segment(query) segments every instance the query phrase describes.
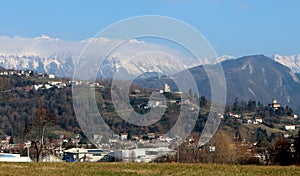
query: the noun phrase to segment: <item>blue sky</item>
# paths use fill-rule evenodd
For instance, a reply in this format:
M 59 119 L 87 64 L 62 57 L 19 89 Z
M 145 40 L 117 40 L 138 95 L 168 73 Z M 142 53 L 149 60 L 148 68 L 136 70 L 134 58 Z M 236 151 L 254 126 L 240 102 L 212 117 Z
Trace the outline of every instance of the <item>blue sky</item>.
M 300 36 L 300 1 L 294 0 L 285 1 L 281 0 L 250 0 L 246 1 L 240 0 L 156 0 L 117 1 L 115 0 L 103 1 L 86 1 L 78 0 L 68 1 L 54 0 L 46 2 L 29 0 L 25 1 L 13 1 L 0 2 L 1 13 L 0 18 L 1 24 L 0 31 L 0 35 L 5 36 L 12 36 L 35 37 L 43 34 L 67 40 L 77 41 L 91 37 L 107 26 L 125 18 L 141 15 L 161 15 L 176 18 L 185 22 L 196 28 L 205 36 L 215 49 L 218 55 L 229 54 L 229 55 L 240 56 L 252 54 L 281 54 L 285 55 L 300 54 L 299 48 Z

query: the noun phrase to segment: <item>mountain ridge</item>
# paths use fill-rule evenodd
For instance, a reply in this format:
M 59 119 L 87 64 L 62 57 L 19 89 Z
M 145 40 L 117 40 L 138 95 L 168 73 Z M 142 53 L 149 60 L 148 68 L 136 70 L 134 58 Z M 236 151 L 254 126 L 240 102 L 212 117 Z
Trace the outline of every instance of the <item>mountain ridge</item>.
M 225 93 L 227 94 L 227 103 L 233 103 L 236 98 L 246 101 L 251 100 L 259 101 L 266 105 L 271 102 L 273 98 L 276 98 L 282 105 L 292 107 L 296 112 L 300 113 L 300 107 L 298 106 L 300 103 L 300 85 L 299 76 L 283 65 L 264 55 L 253 55 L 236 59 L 228 60 L 221 62 L 223 68 L 226 81 L 226 85 L 227 89 Z M 204 66 L 197 66 L 189 69 L 195 80 L 198 87 L 199 94 L 204 96 L 210 99 L 210 85 L 208 77 L 204 68 Z M 156 88 L 161 89 L 163 84 L 166 83 L 175 89 L 176 85 L 169 79 L 152 79 L 148 79 L 141 81 L 141 85 L 148 86 L 153 86 L 150 88 Z M 179 90 L 173 89 L 174 92 Z

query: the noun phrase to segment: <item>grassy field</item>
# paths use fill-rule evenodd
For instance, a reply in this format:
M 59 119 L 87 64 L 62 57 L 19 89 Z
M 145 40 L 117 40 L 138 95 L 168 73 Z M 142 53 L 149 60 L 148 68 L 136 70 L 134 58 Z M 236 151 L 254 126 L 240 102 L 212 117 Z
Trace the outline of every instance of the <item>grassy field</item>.
M 224 176 L 246 175 L 248 176 L 252 175 L 258 176 L 262 175 L 277 176 L 283 176 L 300 175 L 300 166 L 290 166 L 286 167 L 278 166 L 251 166 L 229 165 L 205 164 L 177 164 L 173 163 L 159 164 L 148 164 L 126 163 L 0 163 L 0 175 L 28 175 L 32 176 L 39 175 L 105 175 L 111 175 L 115 176 L 120 175 L 178 175 L 187 175 Z

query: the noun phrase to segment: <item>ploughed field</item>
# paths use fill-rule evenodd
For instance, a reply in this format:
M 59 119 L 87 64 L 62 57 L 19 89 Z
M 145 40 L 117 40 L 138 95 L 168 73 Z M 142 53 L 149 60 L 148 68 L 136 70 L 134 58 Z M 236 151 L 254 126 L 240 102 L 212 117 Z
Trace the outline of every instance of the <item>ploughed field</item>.
M 282 175 L 286 176 L 295 175 L 300 176 L 300 166 L 262 166 L 248 165 L 244 166 L 240 165 L 231 165 L 209 164 L 192 164 L 170 163 L 149 163 L 145 164 L 137 163 L 0 163 L 0 175 L 28 175 L 32 176 L 39 175 L 84 175 L 111 175 L 115 176 L 120 175 L 178 175 L 193 175 L 218 176 L 251 175 L 255 176 L 262 175 L 276 176 Z

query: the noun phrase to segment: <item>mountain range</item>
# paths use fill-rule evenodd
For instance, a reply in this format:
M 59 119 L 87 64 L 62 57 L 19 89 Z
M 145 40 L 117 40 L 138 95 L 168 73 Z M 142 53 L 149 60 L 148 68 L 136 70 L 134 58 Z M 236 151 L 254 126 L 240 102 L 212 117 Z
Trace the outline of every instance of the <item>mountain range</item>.
M 39 55 L 31 53 L 22 54 L 16 53 L 0 53 L 0 66 L 7 69 L 24 70 L 32 70 L 41 73 L 55 74 L 56 76 L 63 77 L 72 77 L 74 69 L 74 61 L 75 59 L 73 53 L 53 53 L 47 56 Z M 128 64 L 123 68 L 127 69 L 127 72 L 133 74 L 149 71 L 149 67 L 156 71 L 160 72 L 164 72 L 164 70 L 167 70 L 172 66 L 173 71 L 176 72 L 180 71 L 180 67 L 176 67 L 177 64 L 173 63 L 166 59 L 166 61 L 158 63 L 158 59 L 153 56 L 148 58 L 147 62 L 141 63 L 136 62 L 129 65 Z M 283 56 L 279 55 L 274 55 L 269 58 L 289 68 L 295 73 L 300 73 L 300 55 Z M 100 70 L 105 77 L 115 74 L 120 66 L 122 61 L 125 56 L 119 57 L 114 56 L 110 58 L 105 59 L 102 65 L 102 70 Z M 213 58 L 209 58 L 199 59 L 198 63 L 202 65 L 207 64 L 212 64 L 219 63 L 223 61 L 235 59 L 235 57 L 228 55 L 224 55 L 219 57 Z M 184 68 L 189 68 L 197 65 L 194 64 L 190 65 L 184 65 L 183 69 Z
M 37 55 L 26 55 L 10 54 L 6 55 L 4 54 L 0 54 L 0 66 L 7 69 L 24 70 L 32 70 L 40 73 L 44 73 L 53 74 L 62 77 L 71 77 L 74 69 L 73 59 L 71 54 L 69 53 L 63 54 L 65 53 L 54 53 L 46 57 L 45 57 Z
M 260 101 L 266 104 L 271 102 L 272 98 L 277 98 L 282 105 L 288 105 L 300 113 L 300 87 L 299 74 L 297 73 L 300 69 L 298 65 L 298 57 L 286 57 L 277 55 L 271 58 L 261 55 L 257 55 L 253 56 L 248 56 L 236 59 L 227 56 L 218 58 L 215 59 L 214 64 L 220 60 L 224 70 L 227 86 L 227 101 L 232 103 L 236 97 L 246 101 L 250 99 Z M 74 69 L 74 63 L 71 53 L 67 54 L 53 54 L 48 57 L 44 57 L 29 55 L 30 56 L 8 55 L 0 55 L 0 66 L 11 69 L 24 70 L 32 70 L 43 73 L 54 74 L 61 77 L 71 77 Z M 189 68 L 194 77 L 198 85 L 200 94 L 209 98 L 210 92 L 209 82 L 202 65 Z M 103 72 L 108 73 L 105 75 L 112 75 L 118 71 L 118 65 L 120 62 L 118 58 L 107 59 L 104 63 Z M 157 62 L 151 62 L 153 70 L 157 70 L 158 67 L 163 70 L 170 66 L 161 62 L 159 65 L 155 64 Z M 153 87 L 151 88 L 161 88 L 163 84 L 147 80 L 149 82 L 142 85 Z M 136 69 L 138 68 L 143 71 L 148 71 L 145 69 L 151 67 L 151 65 L 145 65 L 144 68 L 141 66 L 130 67 Z M 168 80 L 167 84 L 172 84 Z
M 300 96 L 299 82 L 300 64 L 300 55 L 285 56 L 275 55 L 268 57 L 261 55 L 248 56 L 239 58 L 227 55 L 211 58 L 204 58 L 196 60 L 196 62 L 189 57 L 173 49 L 157 44 L 146 43 L 141 41 L 133 40 L 120 47 L 104 59 L 99 71 L 101 75 L 106 78 L 112 78 L 113 75 L 121 70 L 127 74 L 138 76 L 138 74 L 146 72 L 157 72 L 158 75 L 164 75 L 165 72 L 172 74 L 179 73 L 184 70 L 189 69 L 195 78 L 200 90 L 199 91 L 201 95 L 210 96 L 209 80 L 208 79 L 202 65 L 221 63 L 225 74 L 227 87 L 227 99 L 230 103 L 236 98 L 247 100 L 251 99 L 260 101 L 266 104 L 270 102 L 272 98 L 276 98 L 284 105 L 290 106 L 300 112 Z M 96 39 L 92 38 L 78 42 L 69 42 L 58 39 L 53 39 L 44 35 L 33 39 L 17 37 L 10 38 L 4 37 L 0 37 L 0 66 L 8 69 L 25 70 L 32 70 L 42 73 L 54 74 L 60 77 L 72 77 L 76 65 L 82 48 L 88 44 L 96 44 L 101 47 L 114 44 L 120 41 L 103 38 Z M 145 55 L 141 55 L 141 59 L 136 57 L 136 53 L 143 53 L 149 48 L 155 51 L 157 50 L 162 52 Z M 163 85 L 149 80 L 146 75 L 148 83 L 144 81 L 143 84 L 151 84 L 152 87 L 158 87 Z M 170 55 L 175 56 L 179 59 L 174 61 Z M 129 62 L 130 58 L 135 58 L 134 62 Z M 163 55 L 162 53 L 172 53 L 169 55 Z M 168 80 L 164 78 L 164 81 Z
M 300 113 L 300 76 L 287 67 L 264 55 L 254 55 L 252 56 L 246 56 L 241 58 L 228 60 L 221 62 L 224 71 L 226 82 L 226 89 L 227 101 L 229 103 L 233 103 L 236 98 L 243 101 L 254 100 L 259 101 L 265 105 L 270 104 L 275 97 L 282 106 L 288 106 L 294 109 L 296 113 Z M 188 69 L 194 78 L 198 86 L 199 94 L 203 95 L 209 99 L 211 95 L 209 79 L 203 66 L 198 66 Z M 144 86 L 163 89 L 164 83 L 168 83 L 173 91 L 178 91 L 174 82 L 171 81 L 171 78 L 164 78 L 159 79 L 155 78 L 149 78 L 138 81 Z
M 11 37 L 0 36 L 0 66 L 8 69 L 25 70 L 33 70 L 42 73 L 54 74 L 60 77 L 72 77 L 73 75 L 75 65 L 78 64 L 80 56 L 85 47 L 93 45 L 97 46 L 95 52 L 99 53 L 99 48 L 103 48 L 124 42 L 125 41 L 105 38 L 91 38 L 80 41 L 67 41 L 57 38 L 53 38 L 44 35 L 35 38 Z M 215 64 L 227 60 L 235 59 L 236 57 L 228 55 L 224 55 L 216 57 L 191 58 L 191 57 L 182 52 L 160 44 L 156 44 L 133 39 L 116 49 L 107 57 L 103 60 L 100 71 L 103 77 L 110 77 L 121 68 L 129 74 L 137 74 L 150 71 L 174 73 L 181 71 L 185 69 L 200 65 Z M 269 57 L 287 67 L 295 73 L 300 73 L 300 55 L 283 56 L 281 55 L 275 54 Z M 158 53 L 149 53 L 149 51 L 157 51 Z M 142 53 L 141 59 L 136 57 Z

